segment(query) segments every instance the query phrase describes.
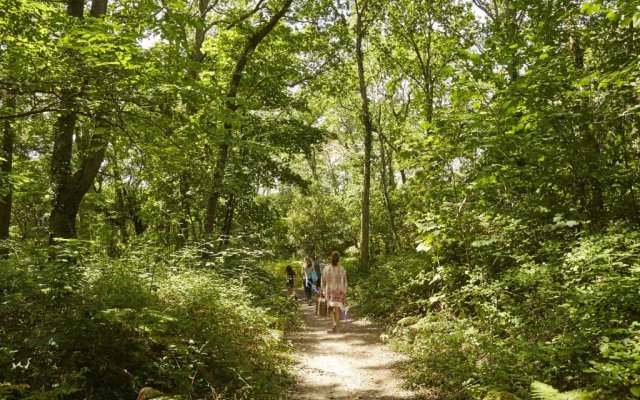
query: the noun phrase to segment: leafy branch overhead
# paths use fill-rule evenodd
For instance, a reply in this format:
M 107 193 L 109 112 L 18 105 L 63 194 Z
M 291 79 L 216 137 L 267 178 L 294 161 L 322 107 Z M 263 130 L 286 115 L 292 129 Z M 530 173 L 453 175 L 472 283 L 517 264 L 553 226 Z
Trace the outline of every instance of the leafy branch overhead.
M 352 315 L 380 320 L 389 341 L 408 356 L 404 371 L 408 385 L 437 399 L 626 399 L 640 397 L 640 311 L 637 298 L 640 285 L 640 67 L 640 1 L 372 0 L 0 0 L 0 271 L 0 377 L 0 398 L 134 398 L 153 394 L 170 398 L 285 398 L 292 384 L 284 331 L 298 323 L 296 301 L 284 296 L 285 267 L 315 254 L 325 260 L 338 249 L 349 275 Z

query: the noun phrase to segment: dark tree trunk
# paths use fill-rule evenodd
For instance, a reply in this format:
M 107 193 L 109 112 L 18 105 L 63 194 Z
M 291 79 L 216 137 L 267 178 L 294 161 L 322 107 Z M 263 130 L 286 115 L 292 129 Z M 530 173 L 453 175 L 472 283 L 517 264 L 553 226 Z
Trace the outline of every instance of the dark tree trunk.
M 2 152 L 0 155 L 0 180 L 1 184 L 0 211 L 0 241 L 4 240 L 9 238 L 9 232 L 11 216 L 13 188 L 10 177 L 12 170 L 13 153 L 15 138 L 15 133 L 11 125 L 10 120 L 5 120 L 3 129 Z M 4 108 L 11 111 L 15 110 L 16 102 L 15 95 L 7 92 Z M 4 245 L 0 245 L 0 257 L 4 258 L 8 257 L 8 249 Z
M 232 230 L 233 217 L 234 215 L 236 204 L 236 200 L 234 195 L 230 195 L 228 201 L 223 230 L 222 234 L 223 238 L 223 246 L 225 246 L 229 243 Z
M 387 175 L 388 175 L 387 166 L 386 153 L 384 143 L 381 138 L 379 141 L 380 147 L 380 153 L 381 179 L 383 195 L 386 208 L 388 213 L 396 250 L 400 250 L 402 248 L 402 244 L 399 236 L 397 230 L 395 220 L 394 211 L 390 196 Z
M 578 123 L 579 129 L 583 131 L 584 146 L 587 147 L 591 155 L 585 163 L 586 170 L 581 180 L 584 208 L 591 222 L 590 229 L 597 231 L 604 227 L 605 215 L 603 188 L 602 184 L 598 178 L 598 170 L 602 164 L 602 149 L 593 127 L 588 126 L 582 123 Z M 584 70 L 584 52 L 581 46 L 579 37 L 572 34 L 569 37 L 569 44 L 575 68 L 580 71 Z
M 71 177 L 71 164 L 73 145 L 73 139 L 77 117 L 74 108 L 74 99 L 69 90 L 62 90 L 61 113 L 57 120 L 51 164 L 51 181 L 53 188 L 53 198 L 50 222 L 50 241 L 57 237 L 64 238 L 74 238 L 76 233 L 75 220 L 80 201 L 71 201 L 70 181 Z
M 126 199 L 126 193 L 121 172 L 115 155 L 112 162 L 115 185 L 116 203 L 116 210 L 117 214 L 114 221 L 119 230 L 122 242 L 126 244 L 129 239 L 128 220 L 129 212 Z
M 99 116 L 97 122 L 97 127 L 90 137 L 84 139 L 87 145 L 80 153 L 80 160 L 78 169 L 72 174 L 72 163 L 74 136 L 76 132 L 77 117 L 76 106 L 76 94 L 70 89 L 63 89 L 61 93 L 61 113 L 57 120 L 51 164 L 51 179 L 53 191 L 53 196 L 50 223 L 50 243 L 54 242 L 56 238 L 75 238 L 77 234 L 76 229 L 76 219 L 82 199 L 93 183 L 103 161 L 107 144 L 106 136 Z M 83 18 L 84 0 L 69 0 L 67 10 L 69 15 L 79 18 Z M 98 17 L 104 14 L 94 14 L 93 9 L 106 11 L 106 0 L 93 0 L 91 17 Z
M 137 215 L 136 214 L 133 218 L 134 226 L 135 231 L 138 236 L 142 234 L 146 231 L 147 228 L 147 224 L 143 222 L 141 218 Z
M 74 17 L 79 18 L 83 18 L 84 16 L 84 12 L 85 0 L 68 0 L 67 3 L 67 14 Z
M 207 15 L 210 10 L 210 0 L 198 0 L 198 23 L 194 32 L 194 46 L 189 57 L 193 63 L 187 69 L 186 75 L 192 80 L 197 81 L 199 76 L 197 66 L 203 62 L 205 58 L 202 48 L 206 35 Z M 179 223 L 180 233 L 182 243 L 186 243 L 189 238 L 189 233 L 193 223 L 191 216 L 191 209 L 187 194 L 190 189 L 190 182 L 185 172 L 181 172 L 179 179 L 179 185 L 178 190 L 180 194 L 180 199 L 182 210 L 185 215 L 182 216 Z M 197 106 L 190 102 L 186 102 L 185 107 L 188 115 L 193 115 L 198 112 Z M 206 146 L 204 150 L 205 155 L 210 152 Z M 195 236 L 195 227 L 194 229 L 194 238 Z
M 361 224 L 360 265 L 362 269 L 367 269 L 369 262 L 369 256 L 370 204 L 370 188 L 372 137 L 373 130 L 364 72 L 364 58 L 362 50 L 362 43 L 364 36 L 364 28 L 363 15 L 367 8 L 368 0 L 364 0 L 360 9 L 356 1 L 357 12 L 356 33 L 356 56 L 358 72 L 359 87 L 362 103 L 361 119 L 364 127 L 364 149 L 362 199 Z
M 90 16 L 96 18 L 98 18 L 106 14 L 107 10 L 107 6 L 108 0 L 93 0 L 91 5 Z
M 204 229 L 206 234 L 212 234 L 214 229 L 218 203 L 221 192 L 221 186 L 223 183 L 223 177 L 227 162 L 229 150 L 229 146 L 227 144 L 223 144 L 218 147 L 218 152 L 215 171 L 214 172 L 213 181 L 215 186 L 211 194 L 208 199 L 207 209 L 205 218 Z M 231 126 L 227 129 L 231 131 Z M 227 130 L 226 124 L 225 125 L 225 130 Z

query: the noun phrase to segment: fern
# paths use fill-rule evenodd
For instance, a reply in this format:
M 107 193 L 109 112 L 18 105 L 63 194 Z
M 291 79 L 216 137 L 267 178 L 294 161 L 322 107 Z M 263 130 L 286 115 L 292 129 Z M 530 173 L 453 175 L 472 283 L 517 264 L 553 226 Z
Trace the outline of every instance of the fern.
M 531 388 L 532 392 L 534 398 L 540 400 L 592 400 L 592 396 L 590 392 L 588 392 L 581 390 L 575 390 L 568 392 L 562 393 L 557 390 L 551 386 L 544 383 L 535 381 L 531 384 Z

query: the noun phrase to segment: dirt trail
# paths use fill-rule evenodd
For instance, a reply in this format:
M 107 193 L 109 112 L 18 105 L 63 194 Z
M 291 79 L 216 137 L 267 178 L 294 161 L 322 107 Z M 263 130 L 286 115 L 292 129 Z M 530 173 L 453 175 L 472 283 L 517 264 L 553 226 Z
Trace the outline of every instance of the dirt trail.
M 304 314 L 305 326 L 299 331 L 291 332 L 287 335 L 293 344 L 297 363 L 294 367 L 298 379 L 298 383 L 291 394 L 291 400 L 361 399 L 377 399 L 392 400 L 425 398 L 419 394 L 402 388 L 402 380 L 397 374 L 398 366 L 405 359 L 381 343 L 379 336 L 380 332 L 373 324 L 364 321 L 350 320 L 341 324 L 341 329 L 336 333 L 330 332 L 331 318 L 315 316 L 315 308 L 300 300 L 300 306 Z M 298 294 L 299 299 L 305 296 Z

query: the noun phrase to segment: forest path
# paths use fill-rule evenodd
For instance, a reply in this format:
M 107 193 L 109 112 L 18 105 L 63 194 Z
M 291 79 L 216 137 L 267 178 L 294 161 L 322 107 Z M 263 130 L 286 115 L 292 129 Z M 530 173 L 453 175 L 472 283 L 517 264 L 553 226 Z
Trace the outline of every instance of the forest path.
M 392 351 L 381 342 L 379 329 L 369 322 L 356 320 L 343 321 L 338 333 L 331 332 L 331 317 L 315 316 L 315 305 L 309 306 L 305 300 L 299 300 L 299 305 L 304 315 L 305 326 L 299 330 L 289 332 L 287 336 L 294 346 L 296 385 L 293 389 L 290 398 L 294 400 L 359 399 L 376 399 L 393 400 L 426 398 L 417 393 L 402 388 L 402 381 L 398 373 L 399 366 L 406 358 Z M 298 292 L 298 299 L 304 299 L 304 292 Z

